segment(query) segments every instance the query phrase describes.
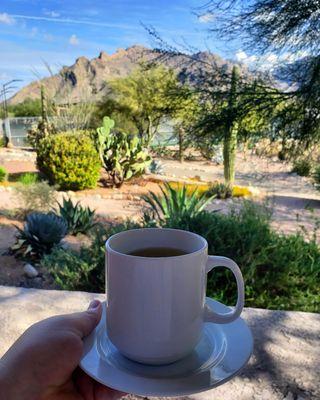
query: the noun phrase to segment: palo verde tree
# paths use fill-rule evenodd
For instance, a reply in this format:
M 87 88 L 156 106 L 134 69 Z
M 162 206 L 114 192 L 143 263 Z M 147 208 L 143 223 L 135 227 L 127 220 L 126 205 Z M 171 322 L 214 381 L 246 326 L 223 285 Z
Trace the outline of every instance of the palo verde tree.
M 193 128 L 198 120 L 201 109 L 200 97 L 192 87 L 186 83 L 182 84 L 177 82 L 176 88 L 167 94 L 167 100 L 170 105 L 170 117 L 173 122 L 175 136 L 177 137 L 179 149 L 179 161 L 184 162 L 184 153 L 190 143 L 190 139 Z
M 250 137 L 267 135 L 271 128 L 271 119 L 275 108 L 279 102 L 277 90 L 268 86 L 262 81 L 257 80 L 253 81 L 242 76 L 240 68 L 235 64 L 229 76 L 221 77 L 222 81 L 211 81 L 209 77 L 206 78 L 206 89 L 201 93 L 202 99 L 202 104 L 200 116 L 197 121 L 194 127 L 194 132 L 195 140 L 216 143 L 222 142 L 223 146 L 224 178 L 225 177 L 226 184 L 232 186 L 235 178 L 235 163 L 236 159 L 237 145 L 239 141 L 247 141 Z
M 157 42 L 162 61 L 170 59 L 171 65 L 176 61 L 180 63 L 182 57 L 193 72 L 192 88 L 194 93 L 198 98 L 200 110 L 192 122 L 189 135 L 198 147 L 201 142 L 204 147 L 213 147 L 219 143 L 223 142 L 224 166 L 224 172 L 226 183 L 232 185 L 234 180 L 235 172 L 235 158 L 238 138 L 245 133 L 247 137 L 255 130 L 246 126 L 254 120 L 260 121 L 264 119 L 264 127 L 269 125 L 268 120 L 281 100 L 279 96 L 279 90 L 273 87 L 258 74 L 254 75 L 241 70 L 240 66 L 233 63 L 233 67 L 224 68 L 215 62 L 213 57 L 200 57 L 198 53 L 192 53 L 182 52 L 164 42 L 154 29 L 147 28 L 149 32 Z
M 199 13 L 214 13 L 215 18 L 210 30 L 221 37 L 229 40 L 242 38 L 242 42 L 246 49 L 258 56 L 264 56 L 270 54 L 277 56 L 281 67 L 275 67 L 273 74 L 288 85 L 287 89 L 281 91 L 282 99 L 282 106 L 278 107 L 279 113 L 275 115 L 275 121 L 278 131 L 284 140 L 290 137 L 299 149 L 307 148 L 320 141 L 320 2 L 312 0 L 256 0 L 244 3 L 240 0 L 211 0 L 199 9 Z
M 133 133 L 138 134 L 144 147 L 148 147 L 159 129 L 161 123 L 171 112 L 171 105 L 169 93 L 175 91 L 178 81 L 174 71 L 161 65 L 141 65 L 138 69 L 134 70 L 129 76 L 108 82 L 110 91 L 106 98 L 100 105 L 100 111 L 106 115 L 111 115 L 117 123 L 117 117 L 122 117 L 121 124 L 125 123 L 134 127 Z

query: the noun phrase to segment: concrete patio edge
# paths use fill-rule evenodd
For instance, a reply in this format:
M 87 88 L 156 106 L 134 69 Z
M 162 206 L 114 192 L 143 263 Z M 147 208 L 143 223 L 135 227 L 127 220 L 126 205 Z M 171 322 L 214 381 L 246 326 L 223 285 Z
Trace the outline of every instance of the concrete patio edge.
M 320 382 L 319 378 L 320 364 L 320 315 L 302 312 L 282 311 L 275 311 L 260 309 L 246 308 L 242 316 L 252 330 L 255 344 L 254 353 L 249 363 L 242 373 L 229 382 L 215 389 L 199 394 L 187 398 L 198 399 L 249 400 L 253 399 L 266 400 L 307 400 L 320 398 Z M 83 292 L 53 291 L 0 286 L 0 357 L 17 338 L 32 324 L 47 317 L 58 314 L 69 313 L 86 309 L 90 301 L 94 298 L 104 301 L 105 295 Z

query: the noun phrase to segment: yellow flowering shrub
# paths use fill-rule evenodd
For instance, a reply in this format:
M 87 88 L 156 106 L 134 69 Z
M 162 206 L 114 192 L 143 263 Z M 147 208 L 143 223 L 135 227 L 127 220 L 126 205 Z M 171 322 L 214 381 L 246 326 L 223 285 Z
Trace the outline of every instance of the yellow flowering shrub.
M 186 183 L 174 181 L 170 181 L 169 184 L 170 184 L 172 188 L 177 189 L 182 188 L 180 187 L 186 186 L 188 194 L 192 194 L 197 187 L 199 195 L 204 194 L 202 193 L 206 192 L 216 184 L 218 184 L 218 182 L 210 183 L 200 182 L 190 183 Z M 245 197 L 252 196 L 253 192 L 247 187 L 234 185 L 232 191 L 232 196 L 235 197 Z

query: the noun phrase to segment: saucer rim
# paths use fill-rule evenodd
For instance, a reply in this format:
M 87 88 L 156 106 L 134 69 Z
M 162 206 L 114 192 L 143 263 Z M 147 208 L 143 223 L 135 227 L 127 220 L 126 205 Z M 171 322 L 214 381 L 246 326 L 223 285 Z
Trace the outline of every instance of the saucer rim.
M 214 324 L 210 323 L 210 325 L 218 325 L 223 328 L 224 325 L 229 325 L 240 320 L 244 325 L 248 332 L 248 347 L 250 347 L 250 351 L 248 351 L 247 357 L 240 368 L 235 371 L 228 376 L 210 385 L 208 385 L 202 388 L 197 387 L 194 391 L 190 390 L 185 390 L 182 388 L 178 391 L 165 392 L 161 391 L 153 391 L 150 395 L 150 392 L 136 390 L 128 392 L 118 386 L 111 383 L 106 383 L 100 378 L 91 373 L 83 364 L 83 356 L 79 364 L 80 368 L 90 377 L 101 384 L 115 390 L 139 396 L 148 397 L 172 397 L 185 396 L 204 392 L 215 388 L 226 383 L 236 376 L 240 374 L 246 366 L 253 352 L 253 336 L 250 328 L 244 320 L 240 316 L 236 320 L 228 324 Z M 231 308 L 216 300 L 208 297 L 206 297 L 206 303 L 211 308 L 216 303 L 225 308 L 226 312 L 231 310 Z M 101 320 L 92 333 L 83 340 L 85 340 L 94 335 L 93 344 L 90 350 L 92 352 L 92 347 L 96 347 L 96 342 L 97 332 L 105 318 L 102 317 Z M 105 312 L 105 301 L 102 302 L 103 308 L 103 312 Z M 143 377 L 143 379 L 151 380 L 156 378 Z M 94 352 L 98 353 L 95 349 Z

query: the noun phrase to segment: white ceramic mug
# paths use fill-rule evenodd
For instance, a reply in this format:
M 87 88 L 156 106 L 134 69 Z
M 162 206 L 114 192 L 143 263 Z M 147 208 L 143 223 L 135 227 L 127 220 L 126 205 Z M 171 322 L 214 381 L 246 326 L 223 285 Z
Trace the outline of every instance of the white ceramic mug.
M 164 364 L 174 362 L 188 355 L 199 342 L 205 322 L 228 323 L 239 317 L 244 305 L 244 282 L 239 268 L 235 262 L 228 258 L 217 256 L 208 256 L 208 245 L 205 239 L 198 235 L 187 231 L 171 229 L 147 228 L 121 232 L 110 237 L 106 243 L 106 286 L 107 300 L 106 304 L 108 337 L 121 353 L 132 360 L 148 364 Z M 238 290 L 238 297 L 235 309 L 224 315 L 216 313 L 207 307 L 205 301 L 207 273 L 217 266 L 229 268 L 235 276 Z M 164 257 L 159 258 L 134 256 L 127 254 L 139 249 L 162 247 L 179 249 L 187 253 L 180 256 Z

